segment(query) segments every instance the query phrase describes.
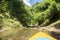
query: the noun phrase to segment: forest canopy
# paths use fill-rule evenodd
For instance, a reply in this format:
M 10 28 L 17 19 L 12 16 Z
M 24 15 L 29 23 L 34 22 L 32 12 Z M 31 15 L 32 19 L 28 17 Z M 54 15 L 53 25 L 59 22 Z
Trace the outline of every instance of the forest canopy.
M 39 3 L 32 5 L 32 7 L 30 7 L 26 5 L 23 3 L 23 0 L 0 0 L 0 28 L 4 27 L 9 26 L 10 24 L 13 24 L 13 26 L 12 27 L 21 27 L 21 26 L 24 26 L 25 27 L 25 26 L 27 27 L 30 26 L 30 25 L 33 26 L 34 25 L 34 26 L 40 26 L 42 23 L 46 22 L 47 25 L 50 24 L 53 22 L 57 21 L 57 20 L 60 20 L 60 0 L 44 0 L 43 2 L 39 2 Z M 17 22 L 15 23 L 15 22 Z M 49 23 L 47 24 L 47 23 Z M 6 23 L 7 23 L 7 24 Z M 16 25 L 15 24 L 16 24 Z M 11 27 L 11 26 L 10 27 Z

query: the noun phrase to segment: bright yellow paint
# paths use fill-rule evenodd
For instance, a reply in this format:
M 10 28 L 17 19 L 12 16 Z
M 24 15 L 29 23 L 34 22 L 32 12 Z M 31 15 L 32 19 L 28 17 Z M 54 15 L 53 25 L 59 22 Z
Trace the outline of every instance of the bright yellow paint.
M 29 40 L 33 40 L 33 39 L 42 37 L 49 38 L 52 40 L 58 40 L 54 38 L 47 34 L 43 32 L 40 32 L 32 36 Z

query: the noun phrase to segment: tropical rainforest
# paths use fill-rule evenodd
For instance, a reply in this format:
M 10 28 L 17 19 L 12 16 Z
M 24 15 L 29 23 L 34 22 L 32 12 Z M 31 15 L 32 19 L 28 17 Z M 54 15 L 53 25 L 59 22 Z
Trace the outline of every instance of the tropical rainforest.
M 23 0 L 0 0 L 0 30 L 1 30 L 1 32 L 3 32 L 1 37 L 3 37 L 3 39 L 0 40 L 7 40 L 7 39 L 4 39 L 6 36 L 11 35 L 12 32 L 14 34 L 15 32 L 18 33 L 16 32 L 19 28 L 23 28 L 24 27 L 28 28 L 29 26 L 30 28 L 34 28 L 34 27 L 38 28 L 38 25 L 39 27 L 47 26 L 50 25 L 52 23 L 56 22 L 57 20 L 60 20 L 60 0 L 45 0 L 43 2 L 39 2 L 31 6 L 31 7 L 30 7 L 24 4 L 23 2 Z M 5 30 L 7 30 L 6 33 Z M 17 39 L 14 39 L 14 40 L 17 40 Z M 3 32 L 4 31 L 4 32 Z M 14 33 L 13 32 L 14 32 Z M 5 36 L 4 35 L 5 35 Z

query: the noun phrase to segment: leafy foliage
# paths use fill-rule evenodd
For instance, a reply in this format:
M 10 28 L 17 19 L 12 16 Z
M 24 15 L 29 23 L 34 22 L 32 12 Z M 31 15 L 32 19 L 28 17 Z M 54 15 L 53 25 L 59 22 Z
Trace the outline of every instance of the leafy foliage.
M 23 32 L 25 29 L 22 31 L 18 28 L 21 28 L 23 25 L 23 27 L 27 26 L 26 27 L 30 26 L 34 27 L 32 26 L 36 27 L 39 26 L 45 22 L 47 25 L 53 22 L 59 20 L 60 20 L 60 0 L 45 0 L 42 2 L 32 5 L 32 7 L 29 7 L 23 3 L 23 0 L 0 0 L 0 28 L 1 30 L 5 28 L 7 28 L 3 31 L 2 36 L 5 37 L 6 37 L 12 34 L 19 33 L 17 32 L 19 31 Z M 26 35 L 24 34 L 26 33 L 30 33 L 29 32 L 30 31 L 32 30 L 28 29 L 28 32 L 27 31 L 22 34 Z M 18 36 L 21 35 L 20 32 Z M 34 30 L 33 29 L 33 31 L 34 31 Z M 16 35 L 17 35 L 18 34 L 16 34 Z M 13 36 L 14 36 L 14 35 L 13 34 Z M 48 24 L 47 24 L 47 23 L 48 23 Z
M 0 3 L 0 15 L 1 13 L 0 17 L 1 15 L 0 19 L 1 21 L 2 19 L 1 23 L 5 22 L 2 20 L 7 19 L 12 19 L 13 21 L 15 17 L 23 26 L 27 26 L 31 25 L 34 26 L 32 25 L 37 25 L 37 26 L 46 21 L 47 19 L 49 23 L 50 23 L 59 19 L 60 15 L 60 1 L 58 0 L 44 0 L 43 2 L 39 3 L 36 4 L 31 7 L 28 7 L 28 6 L 24 4 L 22 0 L 1 0 Z

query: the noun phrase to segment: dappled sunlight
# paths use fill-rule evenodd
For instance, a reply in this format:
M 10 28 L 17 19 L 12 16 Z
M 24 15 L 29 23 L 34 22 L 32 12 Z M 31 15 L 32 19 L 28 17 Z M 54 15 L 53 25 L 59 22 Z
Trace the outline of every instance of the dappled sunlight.
M 59 40 L 60 40 L 60 1 L 58 0 L 0 0 L 0 40 L 27 40 L 35 34 L 40 32 L 44 32 L 42 34 L 44 33 L 50 35 L 50 36 L 55 38 Z M 38 39 L 39 40 L 40 38 L 35 39 L 37 40 Z

